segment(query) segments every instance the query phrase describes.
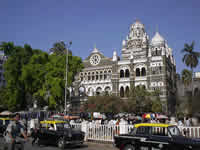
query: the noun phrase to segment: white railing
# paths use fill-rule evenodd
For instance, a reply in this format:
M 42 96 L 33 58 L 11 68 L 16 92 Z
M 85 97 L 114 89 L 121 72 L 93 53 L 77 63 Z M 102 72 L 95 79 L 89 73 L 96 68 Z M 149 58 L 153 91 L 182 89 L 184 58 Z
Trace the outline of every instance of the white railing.
M 122 133 L 126 133 L 130 132 L 133 127 L 133 125 L 104 125 L 86 124 L 80 124 L 74 123 L 72 124 L 71 124 L 73 128 L 77 128 L 80 129 L 85 132 L 85 140 L 88 141 L 94 141 L 109 142 L 113 142 L 114 140 L 114 136 Z M 200 138 L 200 127 L 179 127 L 180 130 L 183 134 L 184 135 L 188 137 L 195 138 Z

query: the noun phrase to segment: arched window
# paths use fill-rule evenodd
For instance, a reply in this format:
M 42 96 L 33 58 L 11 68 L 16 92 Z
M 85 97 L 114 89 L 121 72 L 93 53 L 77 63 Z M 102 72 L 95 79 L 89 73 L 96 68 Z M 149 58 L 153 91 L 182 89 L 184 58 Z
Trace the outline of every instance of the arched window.
M 96 72 L 96 80 L 100 79 L 99 78 L 98 72 Z
M 90 87 L 88 90 L 87 94 L 89 95 L 87 96 L 93 96 L 93 89 Z
M 124 70 L 120 70 L 120 78 L 124 78 Z
M 126 69 L 125 72 L 125 77 L 129 77 L 130 76 L 129 69 Z
M 138 68 L 136 68 L 136 76 L 140 76 L 140 69 Z
M 104 80 L 108 79 L 107 78 L 107 71 L 104 71 Z
M 92 74 L 92 80 L 95 80 L 95 76 L 93 71 Z
M 112 77 L 112 74 L 110 69 L 108 72 L 109 79 L 113 78 Z
M 96 95 L 100 95 L 102 92 L 102 88 L 100 87 L 98 87 L 96 91 Z
M 122 86 L 120 89 L 120 97 L 124 97 L 124 88 Z
M 103 72 L 101 70 L 100 72 L 100 80 L 104 79 L 103 78 L 103 74 L 102 76 Z
M 146 70 L 143 66 L 142 70 L 142 74 L 141 72 L 142 76 L 146 76 Z
M 125 96 L 128 97 L 129 97 L 129 87 L 127 85 L 125 92 Z

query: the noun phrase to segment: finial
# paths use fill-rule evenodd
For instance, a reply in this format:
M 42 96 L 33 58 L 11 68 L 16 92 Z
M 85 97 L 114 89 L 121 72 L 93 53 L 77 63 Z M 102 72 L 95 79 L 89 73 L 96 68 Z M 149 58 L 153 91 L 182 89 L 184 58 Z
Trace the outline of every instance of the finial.
M 158 23 L 156 26 L 156 32 L 160 32 L 158 30 Z
M 92 52 L 94 53 L 98 52 L 98 49 L 96 48 L 96 44 L 94 44 L 94 48 Z

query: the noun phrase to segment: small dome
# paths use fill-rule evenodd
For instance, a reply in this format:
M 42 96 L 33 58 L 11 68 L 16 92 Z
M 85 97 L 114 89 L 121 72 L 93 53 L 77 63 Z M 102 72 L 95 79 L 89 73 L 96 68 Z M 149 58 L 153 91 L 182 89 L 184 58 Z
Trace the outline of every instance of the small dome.
M 156 33 L 152 39 L 151 43 L 154 44 L 160 44 L 165 42 L 164 38 L 157 32 Z

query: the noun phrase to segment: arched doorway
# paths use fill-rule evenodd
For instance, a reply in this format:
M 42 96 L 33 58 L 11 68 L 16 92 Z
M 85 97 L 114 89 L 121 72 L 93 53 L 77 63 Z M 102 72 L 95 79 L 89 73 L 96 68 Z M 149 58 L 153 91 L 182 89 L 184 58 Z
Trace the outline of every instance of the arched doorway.
M 110 87 L 106 87 L 104 91 L 105 91 L 105 95 L 109 95 L 111 91 L 111 88 Z
M 87 96 L 93 96 L 93 92 L 94 92 L 91 86 L 88 90 L 87 94 L 89 95 Z
M 125 90 L 125 96 L 128 97 L 129 97 L 129 87 L 127 86 Z
M 102 92 L 102 88 L 100 87 L 99 86 L 96 90 L 96 95 L 100 95 Z
M 124 97 L 124 88 L 122 86 L 120 89 L 120 97 Z

